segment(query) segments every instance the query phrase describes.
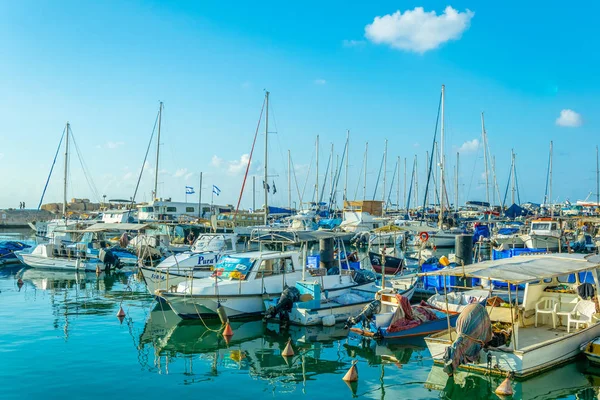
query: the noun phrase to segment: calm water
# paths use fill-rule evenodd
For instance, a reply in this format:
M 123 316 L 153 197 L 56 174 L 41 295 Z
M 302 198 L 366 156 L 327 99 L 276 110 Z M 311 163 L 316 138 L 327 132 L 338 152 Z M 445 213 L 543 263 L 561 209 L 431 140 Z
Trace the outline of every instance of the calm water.
M 439 368 L 433 366 L 423 341 L 418 340 L 385 346 L 351 337 L 341 327 L 325 328 L 291 328 L 282 332 L 276 324 L 265 325 L 260 321 L 233 322 L 234 335 L 229 344 L 215 331 L 219 326 L 205 326 L 201 321 L 183 322 L 169 310 L 156 304 L 147 293 L 144 284 L 133 275 L 117 274 L 112 276 L 45 271 L 12 267 L 0 271 L 0 399 L 127 398 L 132 399 L 199 398 L 250 399 L 268 398 L 303 399 L 385 399 L 410 398 L 497 399 L 493 392 L 499 380 L 479 377 L 457 377 L 456 382 L 449 380 Z M 582 363 L 569 365 L 515 386 L 515 398 L 538 399 L 564 398 L 596 399 L 600 380 Z M 341 380 L 353 360 L 358 361 L 359 383 L 351 388 Z M 279 355 L 289 337 L 294 341 L 295 356 L 287 361 Z M 121 303 L 128 316 L 121 322 L 115 316 Z

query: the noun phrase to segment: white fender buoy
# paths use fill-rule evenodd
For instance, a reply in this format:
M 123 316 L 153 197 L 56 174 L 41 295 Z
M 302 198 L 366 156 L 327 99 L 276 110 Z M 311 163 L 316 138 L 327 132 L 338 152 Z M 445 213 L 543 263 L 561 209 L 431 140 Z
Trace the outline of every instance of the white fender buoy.
M 333 315 L 327 315 L 322 318 L 322 322 L 323 326 L 328 326 L 326 327 L 334 326 L 336 322 L 335 316 Z
M 510 375 L 507 375 L 507 376 L 503 382 L 496 388 L 495 393 L 496 395 L 501 396 L 512 396 L 514 393 L 511 382 L 510 377 Z

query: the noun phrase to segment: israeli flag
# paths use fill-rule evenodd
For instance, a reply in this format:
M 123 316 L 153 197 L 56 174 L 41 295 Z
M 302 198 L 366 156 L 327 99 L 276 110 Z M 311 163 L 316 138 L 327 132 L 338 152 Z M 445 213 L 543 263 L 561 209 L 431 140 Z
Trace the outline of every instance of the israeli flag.
M 186 190 L 186 194 L 193 194 L 195 193 L 194 188 L 190 186 L 186 186 L 185 188 Z
M 213 185 L 213 193 L 217 195 L 218 196 L 220 195 L 221 191 L 216 185 Z

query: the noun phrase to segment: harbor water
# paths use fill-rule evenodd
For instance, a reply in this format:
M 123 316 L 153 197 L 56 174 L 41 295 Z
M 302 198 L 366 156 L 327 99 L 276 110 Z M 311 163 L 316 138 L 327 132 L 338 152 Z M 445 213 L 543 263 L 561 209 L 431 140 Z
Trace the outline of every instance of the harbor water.
M 501 380 L 482 376 L 459 376 L 450 380 L 439 367 L 435 367 L 422 339 L 391 343 L 377 343 L 350 335 L 342 326 L 281 329 L 278 324 L 265 324 L 260 320 L 237 321 L 231 324 L 235 335 L 227 342 L 217 330 L 221 327 L 204 321 L 182 321 L 166 306 L 156 303 L 136 274 L 103 274 L 47 271 L 14 265 L 0 270 L 0 399 L 117 398 L 138 399 L 193 398 L 244 399 L 274 398 L 289 399 L 439 399 L 496 399 L 494 392 Z M 515 398 L 532 399 L 596 399 L 600 379 L 583 360 L 562 367 L 523 382 L 514 383 Z M 359 378 L 357 385 L 348 385 L 341 379 L 356 359 Z M 289 338 L 293 342 L 295 356 L 286 358 L 280 356 Z M 121 306 L 127 315 L 121 320 L 115 316 Z

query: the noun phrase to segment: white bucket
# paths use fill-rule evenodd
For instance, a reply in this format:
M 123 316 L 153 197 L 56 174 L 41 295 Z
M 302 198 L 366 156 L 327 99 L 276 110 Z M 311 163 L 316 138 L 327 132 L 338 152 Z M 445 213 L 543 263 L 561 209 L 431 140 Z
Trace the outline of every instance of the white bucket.
M 336 319 L 334 315 L 327 315 L 322 318 L 322 322 L 323 326 L 334 326 L 336 322 Z

